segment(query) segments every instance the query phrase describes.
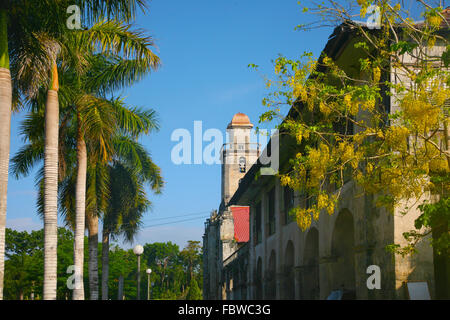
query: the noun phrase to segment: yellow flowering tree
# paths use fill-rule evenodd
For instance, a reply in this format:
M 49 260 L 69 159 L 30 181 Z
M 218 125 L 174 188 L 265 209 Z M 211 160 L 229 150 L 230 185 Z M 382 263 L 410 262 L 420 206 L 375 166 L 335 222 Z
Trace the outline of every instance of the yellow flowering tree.
M 403 234 L 410 244 L 405 247 L 391 246 L 397 253 L 408 254 L 414 251 L 416 242 L 434 230 L 440 230 L 438 236 L 433 238 L 433 244 L 437 250 L 448 250 L 449 236 L 448 224 L 450 215 L 449 186 L 450 148 L 449 123 L 450 78 L 449 12 L 421 1 L 419 3 L 423 18 L 422 22 L 415 22 L 399 1 L 373 1 L 360 0 L 347 2 L 358 7 L 357 14 L 363 18 L 377 13 L 376 26 L 354 22 L 356 13 L 331 0 L 328 7 L 323 3 L 314 8 L 303 8 L 304 12 L 319 13 L 323 25 L 333 22 L 344 32 L 351 34 L 353 41 L 349 43 L 352 66 L 323 53 L 317 58 L 307 52 L 295 61 L 281 56 L 274 61 L 275 77 L 265 80 L 270 91 L 263 101 L 268 110 L 261 115 L 260 122 L 282 117 L 280 131 L 291 135 L 298 145 L 298 152 L 290 161 L 290 170 L 279 174 L 281 184 L 296 190 L 307 197 L 308 205 L 292 209 L 291 214 L 295 214 L 298 225 L 304 230 L 323 213 L 334 214 L 344 183 L 352 179 L 368 193 L 374 194 L 378 205 L 391 209 L 402 201 L 412 199 L 436 199 L 420 205 L 422 213 L 415 223 L 416 230 Z M 282 114 L 282 104 L 292 107 L 288 115 Z M 298 26 L 305 29 L 309 26 Z

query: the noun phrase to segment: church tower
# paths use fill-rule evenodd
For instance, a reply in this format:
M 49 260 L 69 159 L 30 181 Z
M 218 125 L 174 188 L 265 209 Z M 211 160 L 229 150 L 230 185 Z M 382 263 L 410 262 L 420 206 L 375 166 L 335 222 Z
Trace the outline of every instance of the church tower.
M 222 152 L 222 202 L 224 206 L 227 206 L 229 201 L 239 186 L 240 181 L 253 164 L 257 161 L 259 154 L 259 144 L 250 142 L 251 130 L 253 126 L 248 117 L 248 116 L 242 113 L 236 113 L 233 117 L 227 128 L 228 142 L 223 145 Z

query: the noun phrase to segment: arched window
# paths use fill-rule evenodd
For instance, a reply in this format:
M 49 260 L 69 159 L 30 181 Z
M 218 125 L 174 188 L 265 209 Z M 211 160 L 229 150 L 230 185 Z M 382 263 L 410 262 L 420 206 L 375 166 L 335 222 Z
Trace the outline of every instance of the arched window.
M 239 160 L 239 170 L 241 173 L 245 173 L 246 171 L 246 158 L 244 157 L 240 157 Z

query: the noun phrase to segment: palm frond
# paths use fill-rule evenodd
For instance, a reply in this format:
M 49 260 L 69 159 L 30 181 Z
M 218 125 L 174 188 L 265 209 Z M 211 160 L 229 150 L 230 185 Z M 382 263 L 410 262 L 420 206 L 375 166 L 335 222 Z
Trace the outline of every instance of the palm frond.
M 150 49 L 155 46 L 152 37 L 146 35 L 144 31 L 140 29 L 135 30 L 131 30 L 131 25 L 115 20 L 101 20 L 88 29 L 83 31 L 80 35 L 80 40 L 91 46 L 92 52 L 98 51 L 104 54 L 117 55 L 121 56 L 126 59 L 135 59 L 143 62 L 152 69 L 155 70 L 160 66 L 160 58 Z
M 43 160 L 44 149 L 44 145 L 43 141 L 33 143 L 24 145 L 16 154 L 11 160 L 11 164 L 10 169 L 11 173 L 18 179 L 22 176 L 27 176 L 36 163 Z

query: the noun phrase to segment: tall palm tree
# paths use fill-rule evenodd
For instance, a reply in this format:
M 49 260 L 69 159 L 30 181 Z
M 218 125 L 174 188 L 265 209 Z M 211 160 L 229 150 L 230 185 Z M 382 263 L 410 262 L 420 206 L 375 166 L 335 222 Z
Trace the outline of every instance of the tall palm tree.
M 79 172 L 77 176 L 77 221 L 75 229 L 76 254 L 75 265 L 82 265 L 83 245 L 83 238 L 85 226 L 84 220 L 86 216 L 85 212 L 86 182 L 86 166 L 87 156 L 85 138 L 86 130 L 93 129 L 95 133 L 90 137 L 98 139 L 100 150 L 100 158 L 104 161 L 108 161 L 108 139 L 114 126 L 110 115 L 103 119 L 98 119 L 98 113 L 86 112 L 86 118 L 81 115 L 83 109 L 94 110 L 93 105 L 103 102 L 97 98 L 99 94 L 103 94 L 132 83 L 138 80 L 152 69 L 156 69 L 159 63 L 159 59 L 149 48 L 153 43 L 149 37 L 143 37 L 141 33 L 130 31 L 128 26 L 124 26 L 115 22 L 101 22 L 96 24 L 87 32 L 81 32 L 81 37 L 75 37 L 73 43 L 80 49 L 80 40 L 88 39 L 84 54 L 89 66 L 87 74 L 75 76 L 76 84 L 84 84 L 77 88 L 79 92 L 76 99 L 78 126 L 77 145 L 78 163 L 83 165 L 78 167 Z M 98 220 L 96 215 L 87 215 L 89 230 L 92 235 L 91 243 L 97 240 L 98 229 Z M 94 48 L 92 44 L 92 39 L 100 40 L 106 51 L 114 51 L 115 55 L 92 55 Z M 91 299 L 98 299 L 98 293 L 95 275 L 91 280 Z M 74 291 L 74 299 L 82 299 L 82 289 Z M 132 54 L 134 59 L 123 59 L 116 55 L 120 51 L 126 58 Z M 91 246 L 90 255 L 95 257 L 96 249 Z M 121 39 L 110 40 L 112 35 Z M 90 259 L 92 268 L 95 268 L 95 263 Z M 92 274 L 96 273 L 94 269 L 90 269 Z M 103 125 L 99 127 L 99 123 Z
M 121 159 L 128 162 L 130 167 L 139 172 L 140 176 L 150 182 L 153 190 L 158 191 L 162 185 L 159 169 L 152 161 L 146 150 L 135 141 L 140 135 L 158 127 L 152 111 L 145 111 L 135 108 L 128 108 L 121 98 L 107 102 L 96 99 L 97 103 L 79 108 L 81 114 L 75 113 L 76 107 L 72 105 L 67 106 L 63 105 L 61 112 L 59 167 L 60 186 L 60 208 L 68 223 L 74 230 L 76 223 L 76 184 L 78 173 L 77 162 L 78 152 L 74 150 L 77 143 L 79 118 L 83 117 L 89 125 L 83 127 L 87 138 L 86 142 L 88 153 L 86 212 L 89 234 L 89 272 L 91 299 L 95 298 L 95 291 L 98 291 L 98 263 L 97 259 L 98 229 L 98 216 L 105 211 L 108 194 L 108 188 L 104 185 L 108 184 L 107 165 L 102 159 L 102 154 L 95 151 L 101 149 L 100 144 L 111 144 L 112 159 Z M 43 112 L 38 110 L 28 116 L 22 125 L 21 130 L 28 142 L 15 156 L 12 160 L 12 171 L 17 176 L 26 175 L 30 172 L 30 168 L 43 158 L 44 142 L 42 127 L 44 120 Z M 111 142 L 98 138 L 106 136 L 102 131 L 116 127 L 115 132 L 122 132 L 129 136 L 113 137 Z M 40 196 L 38 200 L 38 211 L 42 214 L 44 209 L 43 192 L 43 175 L 41 169 L 38 181 L 40 189 Z M 67 91 L 62 80 L 62 92 Z M 96 122 L 91 118 L 99 116 Z
M 58 111 L 58 66 L 57 59 L 59 51 L 57 39 L 63 34 L 67 32 L 65 21 L 67 8 L 74 1 L 64 0 L 49 0 L 30 3 L 24 0 L 14 0 L 10 1 L 0 1 L 0 32 L 2 36 L 0 40 L 0 100 L 0 123 L 3 130 L 0 139 L 0 299 L 2 298 L 3 286 L 4 252 L 4 229 L 6 213 L 7 173 L 9 157 L 9 137 L 11 101 L 11 87 L 21 89 L 20 83 L 28 83 L 24 91 L 32 91 L 38 87 L 44 86 L 47 90 L 46 130 L 45 155 L 45 209 L 46 215 L 44 219 L 45 238 L 44 261 L 44 299 L 56 299 L 56 266 L 57 226 L 57 177 L 58 159 L 57 155 Z M 145 10 L 145 2 L 141 0 L 78 0 L 74 3 L 79 5 L 83 14 L 83 19 L 87 24 L 101 16 L 114 17 L 128 21 L 134 18 L 137 8 Z M 41 44 L 34 48 L 33 55 L 23 55 L 25 48 L 30 49 L 30 43 L 24 46 L 15 45 L 25 39 Z M 9 57 L 12 62 L 11 71 L 15 65 L 17 73 L 13 77 L 16 81 L 11 85 L 11 76 L 9 70 Z M 121 43 L 116 37 L 111 37 L 108 45 Z M 17 89 L 15 93 L 22 93 Z M 8 48 L 10 43 L 15 44 Z M 33 80 L 31 85 L 28 80 Z M 37 59 L 45 56 L 45 59 Z
M 113 105 L 109 105 L 110 101 L 104 99 L 101 95 L 139 80 L 144 74 L 157 67 L 159 59 L 155 56 L 151 57 L 150 64 L 148 59 L 125 59 L 115 56 L 96 55 L 88 54 L 86 58 L 89 62 L 89 72 L 80 76 L 76 76 L 74 85 L 77 93 L 74 101 L 76 108 L 78 128 L 77 133 L 77 159 L 78 165 L 76 201 L 77 222 L 75 226 L 76 234 L 75 238 L 79 246 L 76 255 L 80 258 L 74 262 L 82 267 L 84 221 L 86 216 L 89 235 L 89 270 L 91 299 L 98 300 L 98 269 L 97 264 L 98 222 L 98 211 L 94 208 L 87 215 L 85 211 L 86 185 L 86 167 L 87 155 L 85 138 L 97 142 L 97 148 L 91 149 L 91 158 L 97 157 L 95 162 L 107 162 L 111 156 L 110 138 L 115 129 L 136 131 L 142 129 L 146 134 L 151 126 L 152 119 L 147 117 L 146 113 L 137 113 L 127 109 L 120 105 L 119 100 L 115 100 Z M 83 290 L 81 288 L 73 294 L 80 293 L 73 298 L 81 300 Z M 127 32 L 127 36 L 135 36 L 134 41 L 139 40 L 137 35 Z M 130 129 L 130 124 L 135 126 Z M 146 42 L 145 38 L 140 42 Z
M 44 168 L 44 229 L 46 234 L 44 256 L 46 257 L 46 252 L 52 259 L 44 261 L 44 299 L 56 299 L 56 275 L 57 209 L 58 179 L 57 175 L 58 161 L 58 109 L 58 71 L 55 57 L 53 62 L 51 74 L 52 82 L 47 94 L 46 113 L 46 126 Z M 82 279 L 84 249 L 85 211 L 86 173 L 87 153 L 83 133 L 79 128 L 77 139 L 77 159 L 79 170 L 77 177 L 76 201 L 77 213 L 74 242 L 74 266 L 79 273 L 79 279 Z M 116 30 L 106 27 L 117 26 L 113 23 L 99 24 L 100 29 L 92 28 L 84 38 L 89 40 L 92 48 L 100 44 L 106 50 L 123 51 L 127 55 L 134 50 L 138 58 L 143 57 L 150 60 L 154 59 L 153 53 L 146 47 L 135 50 L 130 43 L 129 39 L 117 38 Z M 136 3 L 141 7 L 142 1 L 98 1 L 80 1 L 87 13 L 92 13 L 88 18 L 94 19 L 95 16 L 106 14 L 120 17 L 123 16 L 128 20 L 133 17 L 136 7 Z M 80 300 L 84 299 L 83 281 L 79 281 L 79 285 L 74 289 L 74 299 Z M 66 41 L 68 52 L 74 48 L 64 35 L 70 34 L 65 29 L 59 36 Z M 68 6 L 61 6 L 64 11 Z M 113 8 L 119 10 L 116 12 L 112 11 Z M 111 40 L 111 30 L 114 37 Z M 46 287 L 46 279 L 48 284 Z
M 109 260 L 109 246 L 111 237 L 115 239 L 122 237 L 127 241 L 132 242 L 141 225 L 142 217 L 145 212 L 150 209 L 151 203 L 146 197 L 144 188 L 141 181 L 136 177 L 136 172 L 127 167 L 125 163 L 116 161 L 109 167 L 111 195 L 109 198 L 109 203 L 108 208 L 103 217 L 102 242 L 102 300 L 108 300 Z
M 0 141 L 0 300 L 3 299 L 4 266 L 5 244 L 6 209 L 9 158 L 10 130 L 10 125 L 12 101 L 12 96 L 11 79 L 9 67 L 9 61 L 7 37 L 7 17 L 5 9 L 0 9 L 0 137 L 4 137 Z
M 12 108 L 18 104 L 18 99 L 21 88 L 18 83 L 12 83 L 11 79 L 17 77 L 17 72 L 21 70 L 19 60 L 28 60 L 32 52 L 34 55 L 34 61 L 36 65 L 45 65 L 46 58 L 44 53 L 41 49 L 35 36 L 39 33 L 41 26 L 36 23 L 36 14 L 31 8 L 30 4 L 22 0 L 12 0 L 10 1 L 0 1 L 0 300 L 3 300 L 4 259 L 5 251 L 5 233 L 7 198 L 8 168 L 9 166 L 10 132 L 11 112 Z M 35 78 L 39 78 L 42 74 L 36 71 Z
M 110 190 L 110 194 L 108 198 L 108 205 L 103 217 L 102 240 L 102 300 L 108 300 L 109 256 L 109 245 L 111 237 L 116 238 L 122 235 L 126 241 L 132 242 L 141 225 L 141 219 L 144 213 L 149 209 L 151 204 L 147 199 L 144 187 L 147 183 L 153 192 L 159 193 L 163 185 L 163 181 L 161 177 L 159 168 L 155 165 L 147 151 L 137 142 L 129 137 L 121 136 L 116 139 L 114 144 L 117 155 L 109 170 L 110 176 L 109 180 Z

